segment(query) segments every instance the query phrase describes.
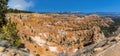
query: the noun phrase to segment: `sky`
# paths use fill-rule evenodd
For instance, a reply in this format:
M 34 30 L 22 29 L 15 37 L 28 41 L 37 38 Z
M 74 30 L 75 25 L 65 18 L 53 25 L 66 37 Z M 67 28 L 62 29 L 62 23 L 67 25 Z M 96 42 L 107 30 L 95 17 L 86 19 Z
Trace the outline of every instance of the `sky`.
M 37 12 L 120 12 L 120 0 L 9 0 L 8 5 L 9 8 L 12 8 L 21 10 L 25 10 Z

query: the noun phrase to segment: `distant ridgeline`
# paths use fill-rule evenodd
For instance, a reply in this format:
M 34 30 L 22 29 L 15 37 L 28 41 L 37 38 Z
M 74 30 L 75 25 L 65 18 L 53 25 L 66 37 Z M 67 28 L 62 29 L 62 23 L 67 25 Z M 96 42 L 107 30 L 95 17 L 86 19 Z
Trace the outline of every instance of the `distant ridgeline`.
M 28 11 L 15 9 L 9 8 L 8 11 L 8 13 L 34 13 L 32 11 Z

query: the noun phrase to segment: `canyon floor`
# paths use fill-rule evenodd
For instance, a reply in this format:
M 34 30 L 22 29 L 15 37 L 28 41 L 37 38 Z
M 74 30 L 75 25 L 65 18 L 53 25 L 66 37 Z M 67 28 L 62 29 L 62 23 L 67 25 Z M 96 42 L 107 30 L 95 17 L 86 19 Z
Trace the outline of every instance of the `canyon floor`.
M 107 27 L 109 28 L 111 24 L 115 23 L 111 18 L 107 17 L 103 17 L 95 14 L 83 16 L 79 16 L 72 14 L 54 14 L 56 13 L 48 14 L 50 13 L 46 14 L 30 13 L 9 13 L 7 14 L 6 15 L 6 19 L 16 24 L 16 27 L 18 31 L 18 33 L 20 37 L 21 42 L 25 45 L 25 48 L 21 49 L 20 49 L 17 51 L 15 51 L 17 49 L 11 49 L 10 50 L 14 50 L 14 52 L 12 51 L 11 52 L 15 55 L 10 55 L 13 56 L 116 56 L 120 55 L 119 53 L 120 49 L 119 47 L 120 45 L 120 27 L 118 27 L 116 31 L 112 32 L 113 33 L 109 34 L 113 36 L 105 36 L 105 30 L 103 31 L 102 27 Z M 7 49 L 9 50 L 10 49 L 9 48 L 0 47 L 0 51 L 2 52 L 0 55 L 4 54 Z M 17 54 L 13 53 L 16 52 L 20 54 Z M 21 55 L 22 52 L 23 55 Z

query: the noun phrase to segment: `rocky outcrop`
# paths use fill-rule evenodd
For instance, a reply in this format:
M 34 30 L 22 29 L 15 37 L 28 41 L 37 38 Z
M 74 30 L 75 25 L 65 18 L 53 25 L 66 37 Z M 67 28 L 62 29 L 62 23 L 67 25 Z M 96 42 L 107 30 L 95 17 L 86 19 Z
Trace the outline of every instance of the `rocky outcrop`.
M 28 48 L 34 55 L 38 54 L 42 56 L 56 56 L 58 54 L 58 56 L 60 56 L 59 54 L 64 53 L 66 54 L 64 55 L 70 54 L 68 55 L 73 55 L 73 53 L 77 52 L 78 49 L 83 49 L 84 47 L 94 43 L 99 42 L 105 39 L 106 39 L 104 35 L 99 31 L 101 31 L 100 26 L 109 27 L 109 23 L 114 22 L 109 18 L 105 18 L 98 15 L 91 15 L 80 17 L 78 17 L 74 15 L 60 14 L 55 14 L 51 15 L 45 14 L 29 13 L 19 13 L 17 14 L 11 13 L 6 15 L 8 20 L 12 20 L 10 21 L 13 22 L 17 24 L 17 29 L 19 30 L 19 34 L 23 43 L 25 44 L 26 48 Z
M 2 47 L 0 47 L 0 56 L 31 56 L 29 55 L 33 56 L 33 55 L 25 51 L 22 51 L 22 48 L 21 50 L 8 48 Z
M 17 49 L 10 46 L 8 42 L 9 41 L 4 40 L 0 40 L 0 56 L 31 56 L 29 55 L 34 56 L 29 52 L 30 51 L 25 48 L 21 48 Z
M 112 46 L 101 52 L 95 55 L 98 56 L 119 56 L 120 55 L 119 51 L 120 53 L 120 41 L 118 42 L 117 43 L 112 45 Z M 119 41 L 120 39 L 119 40 L 118 38 L 120 38 L 120 34 L 116 37 L 115 36 L 115 40 L 117 37 L 117 41 L 118 39 Z

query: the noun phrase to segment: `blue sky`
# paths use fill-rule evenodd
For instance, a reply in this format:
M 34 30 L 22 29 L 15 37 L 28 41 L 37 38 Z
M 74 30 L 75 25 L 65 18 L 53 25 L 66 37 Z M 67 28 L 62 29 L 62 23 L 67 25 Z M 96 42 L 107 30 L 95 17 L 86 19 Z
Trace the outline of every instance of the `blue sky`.
M 24 10 L 28 10 L 38 12 L 60 12 L 58 11 L 67 12 L 73 11 L 88 12 L 120 12 L 120 0 L 10 0 L 8 5 L 10 8 L 14 8 Z

